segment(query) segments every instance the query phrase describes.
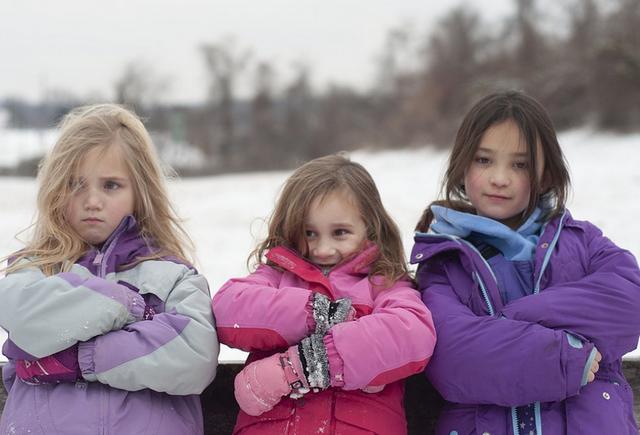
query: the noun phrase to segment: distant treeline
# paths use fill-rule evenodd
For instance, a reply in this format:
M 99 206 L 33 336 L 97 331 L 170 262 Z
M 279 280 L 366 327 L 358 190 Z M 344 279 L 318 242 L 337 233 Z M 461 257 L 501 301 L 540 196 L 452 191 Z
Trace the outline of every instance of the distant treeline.
M 115 100 L 132 107 L 146 118 L 149 129 L 169 133 L 175 141 L 186 142 L 201 149 L 209 161 L 198 172 L 211 172 L 292 167 L 303 160 L 340 150 L 404 147 L 419 144 L 450 145 L 457 125 L 470 104 L 483 94 L 497 89 L 510 88 L 523 90 L 540 100 L 550 111 L 559 130 L 587 124 L 600 129 L 625 132 L 640 128 L 640 0 L 566 0 L 558 2 L 529 0 L 514 0 L 514 13 L 498 23 L 481 18 L 480 12 L 468 7 L 451 10 L 427 33 L 406 24 L 390 30 L 379 55 L 377 80 L 370 91 L 357 91 L 344 86 L 332 86 L 321 92 L 313 91 L 311 72 L 303 63 L 298 66 L 293 78 L 285 84 L 278 80 L 278 67 L 237 46 L 234 40 L 228 39 L 199 47 L 208 79 L 203 85 L 207 103 L 196 106 L 158 104 L 158 97 L 168 83 L 153 76 L 149 69 L 135 63 L 128 64 L 114 86 Z M 11 127 L 51 127 L 71 107 L 84 102 L 57 91 L 38 106 L 15 100 L 4 101 Z M 251 97 L 237 98 L 237 83 L 248 78 L 253 82 Z M 190 168 L 177 168 L 185 175 Z

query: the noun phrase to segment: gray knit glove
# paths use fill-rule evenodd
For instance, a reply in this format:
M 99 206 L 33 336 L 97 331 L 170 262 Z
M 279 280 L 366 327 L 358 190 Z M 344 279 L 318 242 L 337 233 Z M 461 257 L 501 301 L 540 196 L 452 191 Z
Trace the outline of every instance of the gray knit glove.
M 298 350 L 301 363 L 310 388 L 315 391 L 327 389 L 331 386 L 327 351 L 323 339 L 323 335 L 319 334 L 314 334 L 305 338 L 299 343 Z
M 314 333 L 322 336 L 333 326 L 342 322 L 355 319 L 355 310 L 352 306 L 351 300 L 347 298 L 342 298 L 335 301 L 332 301 L 327 297 L 319 293 L 314 293 L 312 310 L 315 323 L 316 324 Z

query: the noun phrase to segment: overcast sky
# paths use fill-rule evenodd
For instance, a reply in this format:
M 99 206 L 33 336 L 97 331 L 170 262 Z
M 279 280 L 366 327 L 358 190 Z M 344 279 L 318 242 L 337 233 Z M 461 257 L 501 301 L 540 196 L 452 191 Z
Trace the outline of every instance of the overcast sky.
M 0 98 L 15 96 L 38 101 L 48 89 L 65 89 L 80 97 L 95 95 L 108 99 L 113 97 L 113 85 L 127 63 L 135 61 L 145 66 L 156 79 L 163 79 L 170 85 L 157 96 L 161 101 L 190 102 L 202 101 L 206 93 L 206 78 L 203 60 L 198 48 L 201 44 L 218 42 L 232 36 L 238 49 L 251 49 L 256 60 L 270 60 L 276 67 L 279 80 L 286 80 L 297 61 L 303 61 L 311 67 L 313 83 L 319 88 L 331 82 L 366 88 L 370 85 L 375 73 L 375 62 L 382 49 L 385 36 L 390 28 L 408 24 L 423 31 L 431 26 L 449 9 L 465 0 L 114 0 L 55 0 L 0 0 Z M 480 8 L 487 21 L 496 20 L 512 10 L 512 0 L 494 0 L 490 2 L 466 2 Z

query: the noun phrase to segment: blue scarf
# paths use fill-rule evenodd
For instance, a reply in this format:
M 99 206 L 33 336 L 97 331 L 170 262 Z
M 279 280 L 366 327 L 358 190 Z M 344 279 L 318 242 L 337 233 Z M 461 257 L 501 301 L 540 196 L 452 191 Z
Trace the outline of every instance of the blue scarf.
M 524 223 L 518 229 L 514 230 L 503 224 L 493 219 L 459 211 L 435 205 L 431 207 L 435 219 L 431 224 L 430 228 L 434 233 L 453 235 L 461 238 L 478 240 L 494 247 L 500 251 L 504 257 L 511 261 L 530 260 L 533 256 L 537 244 L 542 223 L 537 221 L 542 211 L 537 207 Z

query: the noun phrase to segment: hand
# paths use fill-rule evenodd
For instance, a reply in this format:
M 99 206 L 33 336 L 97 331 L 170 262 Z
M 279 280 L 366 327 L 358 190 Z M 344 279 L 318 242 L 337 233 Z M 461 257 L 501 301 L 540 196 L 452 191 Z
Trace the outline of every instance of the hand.
M 343 298 L 332 301 L 327 297 L 319 293 L 315 293 L 313 297 L 312 312 L 315 323 L 315 329 L 313 333 L 323 335 L 333 326 L 341 322 L 354 320 L 356 316 L 355 310 L 352 306 L 351 300 L 347 298 Z
M 587 376 L 587 383 L 589 383 L 595 380 L 595 375 L 596 373 L 599 369 L 599 362 L 602 360 L 602 356 L 600 352 L 596 350 L 596 355 L 592 363 Z
M 34 361 L 20 360 L 16 361 L 16 375 L 25 382 L 31 384 L 46 384 L 66 382 L 74 382 L 82 377 L 78 361 L 78 346 L 76 345 L 52 355 Z
M 143 315 L 141 320 L 152 320 L 154 315 L 156 314 L 156 313 L 155 309 L 151 306 L 147 304 L 145 304 Z M 139 294 L 139 289 L 133 285 L 125 281 L 119 280 L 118 283 L 119 284 L 126 287 L 131 290 Z
M 309 391 L 309 385 L 304 374 L 304 370 L 298 354 L 298 346 L 293 346 L 283 353 L 275 354 L 250 364 L 243 369 L 236 377 L 234 383 L 234 391 L 236 399 L 241 409 L 246 413 L 253 416 L 259 415 L 272 409 L 283 397 L 291 394 L 299 396 Z

